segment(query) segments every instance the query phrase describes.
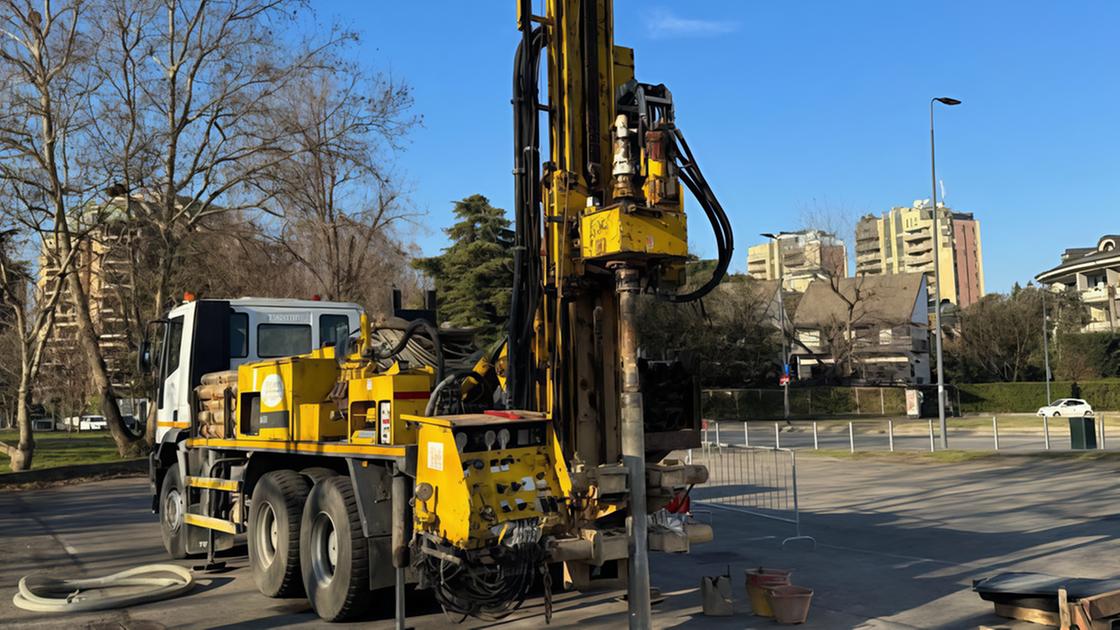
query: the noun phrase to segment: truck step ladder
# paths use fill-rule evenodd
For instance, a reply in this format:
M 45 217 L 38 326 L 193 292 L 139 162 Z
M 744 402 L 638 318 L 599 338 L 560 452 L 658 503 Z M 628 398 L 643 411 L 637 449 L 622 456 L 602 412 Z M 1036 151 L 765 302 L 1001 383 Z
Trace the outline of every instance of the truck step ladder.
M 232 535 L 243 533 L 245 529 L 240 518 L 235 521 L 206 514 L 196 514 L 188 511 L 184 516 L 184 521 L 186 525 L 208 529 L 207 560 L 205 564 L 192 567 L 196 570 L 210 572 L 216 572 L 225 569 L 227 563 L 215 561 L 214 555 L 215 551 L 214 530 Z M 243 482 L 237 480 L 231 480 L 215 477 L 186 476 L 185 483 L 188 490 L 192 488 L 202 491 L 240 493 Z

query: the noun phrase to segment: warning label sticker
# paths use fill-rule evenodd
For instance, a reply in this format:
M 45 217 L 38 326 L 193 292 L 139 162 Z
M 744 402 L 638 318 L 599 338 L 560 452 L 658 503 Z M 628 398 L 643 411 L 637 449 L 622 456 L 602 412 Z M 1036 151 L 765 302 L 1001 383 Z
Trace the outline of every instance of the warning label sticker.
M 438 442 L 429 442 L 427 450 L 427 467 L 432 470 L 437 471 L 443 471 L 444 467 L 444 455 L 443 444 Z

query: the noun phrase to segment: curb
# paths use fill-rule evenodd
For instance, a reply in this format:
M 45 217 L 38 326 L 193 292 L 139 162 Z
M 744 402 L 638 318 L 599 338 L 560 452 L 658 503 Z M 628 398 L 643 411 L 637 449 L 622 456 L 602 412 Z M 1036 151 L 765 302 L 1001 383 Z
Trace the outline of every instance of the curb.
M 62 466 L 43 469 L 0 474 L 0 487 L 26 484 L 55 482 L 81 478 L 111 476 L 132 476 L 148 473 L 148 458 L 138 458 L 115 462 Z

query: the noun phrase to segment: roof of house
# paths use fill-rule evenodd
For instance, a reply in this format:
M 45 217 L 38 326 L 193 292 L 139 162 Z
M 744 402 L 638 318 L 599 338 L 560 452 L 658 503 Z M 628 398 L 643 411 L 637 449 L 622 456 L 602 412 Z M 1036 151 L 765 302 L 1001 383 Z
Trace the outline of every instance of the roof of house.
M 911 321 L 919 295 L 925 284 L 925 276 L 922 272 L 884 275 L 861 275 L 854 277 L 829 280 L 815 280 L 810 283 L 801 299 L 793 319 L 795 327 L 811 328 L 838 321 L 846 321 L 849 304 L 853 305 L 853 323 L 860 325 L 900 325 Z
M 1066 249 L 1062 255 L 1060 264 L 1036 275 L 1035 279 L 1040 282 L 1053 282 L 1061 280 L 1076 271 L 1090 271 L 1112 265 L 1120 264 L 1120 235 L 1114 234 L 1106 234 L 1099 239 L 1096 247 Z

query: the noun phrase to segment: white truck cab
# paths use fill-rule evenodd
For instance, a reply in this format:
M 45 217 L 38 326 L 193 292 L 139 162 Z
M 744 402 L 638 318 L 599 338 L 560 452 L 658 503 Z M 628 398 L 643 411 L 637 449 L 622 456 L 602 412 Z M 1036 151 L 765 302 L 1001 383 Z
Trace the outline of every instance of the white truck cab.
M 146 343 L 141 350 L 141 361 L 158 364 L 156 444 L 164 442 L 171 432 L 190 428 L 191 393 L 205 373 L 233 369 L 244 363 L 265 359 L 302 354 L 343 339 L 358 328 L 363 308 L 353 303 L 247 297 L 227 300 L 206 299 L 186 301 L 170 310 L 166 318 L 153 323 L 162 327 L 161 342 L 154 355 Z

